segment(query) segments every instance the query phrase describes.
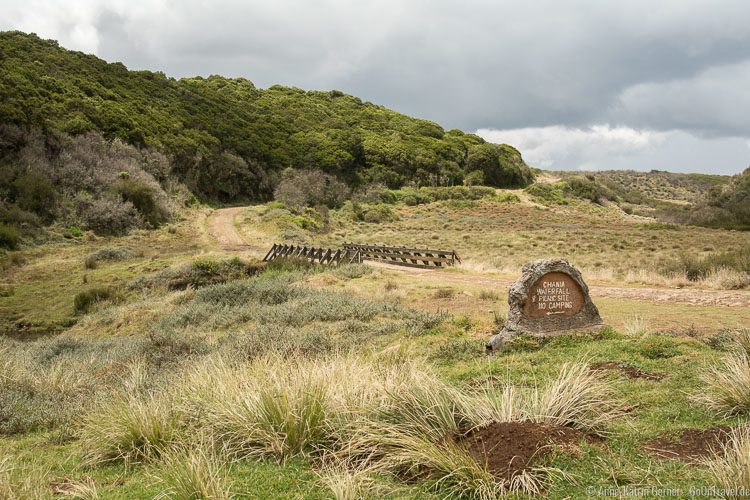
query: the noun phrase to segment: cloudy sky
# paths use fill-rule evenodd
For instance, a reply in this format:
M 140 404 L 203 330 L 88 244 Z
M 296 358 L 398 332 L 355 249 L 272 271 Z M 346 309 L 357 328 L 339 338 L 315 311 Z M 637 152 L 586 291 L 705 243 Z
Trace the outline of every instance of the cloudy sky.
M 160 70 L 173 77 L 216 74 L 245 77 L 264 88 L 277 83 L 309 89 L 338 89 L 413 116 L 431 119 L 444 127 L 476 132 L 489 140 L 517 145 L 530 165 L 550 169 L 625 169 L 734 174 L 750 165 L 750 2 L 743 0 L 508 1 L 376 0 L 277 0 L 273 1 L 189 0 L 4 0 L 0 29 L 17 29 L 60 40 L 61 46 L 94 54 L 109 61 L 121 61 L 130 69 Z

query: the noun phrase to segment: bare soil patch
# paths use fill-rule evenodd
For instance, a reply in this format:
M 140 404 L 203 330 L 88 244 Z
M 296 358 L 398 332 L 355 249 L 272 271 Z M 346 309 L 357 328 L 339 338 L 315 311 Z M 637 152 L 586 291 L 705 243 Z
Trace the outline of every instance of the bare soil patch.
M 525 422 L 508 422 L 494 423 L 473 429 L 458 439 L 459 444 L 465 445 L 469 452 L 480 464 L 484 468 L 499 480 L 509 482 L 516 474 L 530 469 L 552 453 L 555 447 L 560 447 L 565 451 L 575 455 L 579 453 L 579 444 L 582 440 L 594 444 L 601 443 L 601 439 L 572 428 L 550 424 L 543 424 L 524 421 Z
M 704 430 L 692 429 L 686 429 L 675 435 L 666 435 L 647 441 L 644 446 L 644 450 L 654 458 L 679 460 L 692 465 L 697 465 L 709 457 L 723 445 L 727 443 L 730 437 L 731 426 L 719 426 Z
M 633 379 L 637 378 L 641 378 L 652 381 L 660 381 L 667 375 L 663 373 L 650 373 L 634 367 L 624 366 L 614 361 L 604 362 L 595 364 L 590 367 L 591 371 L 597 372 L 609 370 L 618 370 L 629 378 Z

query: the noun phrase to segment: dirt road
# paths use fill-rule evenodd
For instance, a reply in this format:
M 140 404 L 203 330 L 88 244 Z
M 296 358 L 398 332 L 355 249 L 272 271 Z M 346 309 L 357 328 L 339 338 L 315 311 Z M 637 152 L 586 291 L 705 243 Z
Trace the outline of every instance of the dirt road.
M 591 296 L 598 298 L 608 298 L 646 302 L 656 304 L 676 304 L 700 306 L 750 307 L 750 291 L 732 291 L 681 289 L 670 289 L 635 287 L 623 287 L 604 285 L 589 285 Z M 406 268 L 398 266 L 377 263 L 377 266 L 400 272 L 422 280 L 438 281 L 442 282 L 507 289 L 512 283 L 513 279 L 490 276 L 456 274 L 439 270 Z
M 645 302 L 655 304 L 677 304 L 699 306 L 714 306 L 750 308 L 750 291 L 730 291 L 628 287 L 601 285 L 590 285 L 590 294 L 596 298 L 609 298 Z M 245 207 L 233 207 L 217 210 L 207 219 L 207 229 L 222 250 L 242 252 L 262 252 L 262 249 L 247 243 L 237 231 L 233 223 L 235 216 Z M 491 276 L 458 274 L 438 270 L 418 269 L 378 263 L 373 263 L 373 265 L 402 273 L 420 279 L 432 281 L 507 289 L 513 281 L 512 279 Z
M 251 251 L 261 251 L 258 247 L 248 244 L 237 231 L 233 222 L 236 215 L 246 207 L 229 207 L 231 208 L 218 209 L 208 217 L 206 224 L 209 235 L 215 239 L 217 244 L 221 250 L 242 252 Z

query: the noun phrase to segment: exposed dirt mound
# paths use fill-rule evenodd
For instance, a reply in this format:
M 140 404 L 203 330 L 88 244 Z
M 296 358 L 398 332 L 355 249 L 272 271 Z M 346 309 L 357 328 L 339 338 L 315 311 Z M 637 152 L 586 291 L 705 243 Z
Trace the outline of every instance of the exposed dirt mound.
M 500 480 L 507 481 L 520 472 L 531 468 L 552 452 L 552 444 L 561 447 L 567 452 L 575 454 L 579 451 L 578 444 L 582 439 L 594 444 L 602 441 L 598 438 L 584 433 L 578 430 L 558 425 L 527 422 L 503 422 L 475 428 L 459 439 L 460 443 L 466 446 L 471 455 L 488 471 Z
M 720 426 L 704 430 L 688 429 L 682 431 L 676 435 L 666 435 L 647 441 L 643 448 L 654 458 L 679 460 L 694 465 L 711 456 L 713 452 L 719 450 L 723 444 L 727 443 L 730 437 L 731 426 Z
M 610 362 L 604 362 L 595 364 L 590 367 L 591 371 L 618 370 L 629 378 L 641 378 L 653 381 L 659 381 L 664 378 L 666 374 L 660 373 L 650 373 L 633 367 L 623 366 L 616 362 L 612 361 Z

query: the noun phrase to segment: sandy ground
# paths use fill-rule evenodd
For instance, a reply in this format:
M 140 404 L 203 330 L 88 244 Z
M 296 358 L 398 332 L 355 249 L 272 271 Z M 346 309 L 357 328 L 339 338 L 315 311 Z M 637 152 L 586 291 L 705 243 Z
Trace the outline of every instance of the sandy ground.
M 624 287 L 601 285 L 589 285 L 591 297 L 619 299 L 645 302 L 655 304 L 676 304 L 700 306 L 714 306 L 750 308 L 750 291 L 729 291 L 632 287 Z M 208 232 L 222 250 L 240 252 L 263 252 L 264 250 L 246 242 L 237 231 L 233 223 L 235 216 L 246 207 L 232 207 L 217 210 L 209 217 L 206 224 Z M 478 275 L 464 275 L 429 269 L 418 269 L 380 263 L 369 263 L 368 264 L 396 271 L 420 279 L 450 283 L 470 285 L 478 285 L 495 288 L 509 288 L 513 279 Z

